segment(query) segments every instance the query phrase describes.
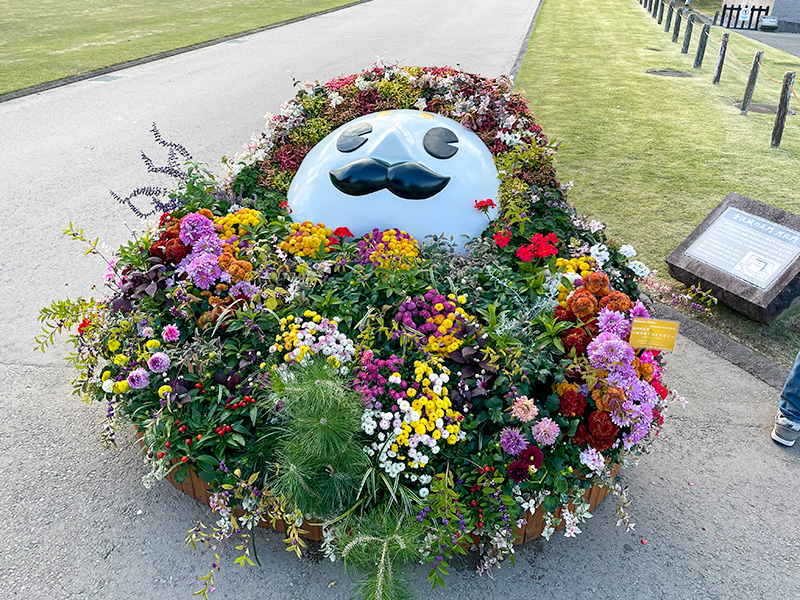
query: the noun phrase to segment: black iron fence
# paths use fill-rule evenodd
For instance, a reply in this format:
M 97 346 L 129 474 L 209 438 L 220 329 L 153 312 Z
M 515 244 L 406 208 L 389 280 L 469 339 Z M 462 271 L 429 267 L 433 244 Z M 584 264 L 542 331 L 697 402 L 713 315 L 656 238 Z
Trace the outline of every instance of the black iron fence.
M 750 29 L 754 30 L 758 28 L 760 17 L 769 15 L 769 6 L 762 6 L 756 7 L 746 6 L 744 7 L 740 4 L 736 6 L 732 5 L 724 5 L 722 11 L 721 18 L 719 24 L 724 27 L 734 29 Z

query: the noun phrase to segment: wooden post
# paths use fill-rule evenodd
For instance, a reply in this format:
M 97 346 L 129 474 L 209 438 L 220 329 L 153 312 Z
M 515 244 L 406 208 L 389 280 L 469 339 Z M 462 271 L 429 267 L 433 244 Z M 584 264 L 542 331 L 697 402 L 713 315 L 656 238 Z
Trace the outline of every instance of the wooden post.
M 654 20 L 657 16 L 658 7 L 662 0 L 653 0 L 652 9 L 652 13 L 651 15 Z
M 782 89 L 771 140 L 771 146 L 776 148 L 780 146 L 782 136 L 786 118 L 788 113 L 788 109 L 792 88 L 795 78 L 795 72 L 786 72 L 784 77 Z
M 684 54 L 688 54 L 693 28 L 694 17 L 693 13 L 688 16 L 687 24 L 684 35 L 683 45 L 681 51 Z
M 712 83 L 716 85 L 720 83 L 721 73 L 723 68 L 729 37 L 729 33 L 725 32 L 722 36 L 718 57 L 712 81 Z
M 693 67 L 699 69 L 702 67 L 711 25 L 705 24 L 702 29 L 699 40 L 696 54 Z
M 677 10 L 675 16 L 675 25 L 673 31 L 672 43 L 677 43 L 679 37 L 681 25 L 682 14 L 680 10 Z
M 663 21 L 664 11 L 664 7 L 665 3 L 664 0 L 660 0 L 659 4 L 658 15 L 657 24 L 661 25 Z
M 746 116 L 750 105 L 757 80 L 761 61 L 763 56 L 763 51 L 755 51 L 755 53 L 742 103 L 741 110 L 741 115 Z
M 716 26 L 717 24 L 720 13 L 720 11 L 716 11 L 713 20 L 713 25 Z
M 676 0 L 671 0 L 668 8 L 668 12 L 665 26 L 664 31 L 669 32 L 670 30 L 674 12 L 674 8 L 676 4 Z

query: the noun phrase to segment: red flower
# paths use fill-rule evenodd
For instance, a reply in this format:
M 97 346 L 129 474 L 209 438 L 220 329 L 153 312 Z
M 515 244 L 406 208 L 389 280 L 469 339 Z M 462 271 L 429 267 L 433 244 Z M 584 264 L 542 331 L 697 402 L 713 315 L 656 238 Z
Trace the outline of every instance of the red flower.
M 476 199 L 475 201 L 475 208 L 484 212 L 487 212 L 491 208 L 497 208 L 495 202 L 491 199 L 482 200 L 480 201 Z
M 279 207 L 283 209 L 287 210 L 288 214 L 290 214 L 294 211 L 289 206 L 287 200 L 283 200 L 279 203 Z
M 576 391 L 568 390 L 564 394 L 560 399 L 559 413 L 567 417 L 582 416 L 586 407 L 586 400 L 583 395 Z
M 561 335 L 567 355 L 574 347 L 577 356 L 585 355 L 587 346 L 591 341 L 591 337 L 583 328 L 571 328 Z
M 494 233 L 493 238 L 494 242 L 498 247 L 503 248 L 509 243 L 511 239 L 511 235 L 509 231 L 505 231 L 501 232 L 499 231 Z
M 338 227 L 333 231 L 333 236 L 338 237 L 343 239 L 350 237 L 354 237 L 353 235 L 347 227 Z
M 186 257 L 189 251 L 187 247 L 177 237 L 166 242 L 164 250 L 167 259 L 175 263 L 179 263 L 182 259 Z
M 651 384 L 655 390 L 662 399 L 666 399 L 668 395 L 668 390 L 660 382 L 653 380 Z
M 84 318 L 77 328 L 77 330 L 79 334 L 83 334 L 86 330 L 91 322 L 92 321 L 88 318 Z
M 585 446 L 587 442 L 587 429 L 585 425 L 581 423 L 577 427 L 575 435 L 570 438 L 570 441 L 579 446 Z
M 532 245 L 527 245 L 519 248 L 516 253 L 517 257 L 524 262 L 531 262 L 534 257 L 534 253 L 532 250 Z
M 588 419 L 588 431 L 587 440 L 596 450 L 601 451 L 611 448 L 619 431 L 619 427 L 612 422 L 610 414 L 605 412 L 596 411 L 589 414 Z

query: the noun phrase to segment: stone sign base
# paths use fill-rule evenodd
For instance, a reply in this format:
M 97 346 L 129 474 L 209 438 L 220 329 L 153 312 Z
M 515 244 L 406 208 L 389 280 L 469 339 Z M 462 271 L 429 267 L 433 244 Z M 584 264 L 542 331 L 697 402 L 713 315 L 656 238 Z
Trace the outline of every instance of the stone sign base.
M 708 290 L 721 302 L 756 321 L 769 324 L 800 294 L 800 217 L 777 208 L 731 192 L 666 259 L 670 275 L 681 282 Z

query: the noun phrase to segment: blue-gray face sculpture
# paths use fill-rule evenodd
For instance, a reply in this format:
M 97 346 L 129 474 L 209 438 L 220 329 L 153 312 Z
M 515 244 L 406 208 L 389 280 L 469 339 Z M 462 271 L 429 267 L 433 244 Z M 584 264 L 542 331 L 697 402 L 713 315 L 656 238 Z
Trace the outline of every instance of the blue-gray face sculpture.
M 454 120 L 430 113 L 411 110 L 391 110 L 367 115 L 349 122 L 328 135 L 309 152 L 295 175 L 288 193 L 288 201 L 294 221 L 320 222 L 331 228 L 348 227 L 357 238 L 376 228 L 381 230 L 395 227 L 410 234 L 422 242 L 427 234 L 454 236 L 459 246 L 463 246 L 465 235 L 472 237 L 480 234 L 488 224 L 487 217 L 475 208 L 475 201 L 497 197 L 499 182 L 496 168 L 490 151 L 478 136 Z M 490 210 L 490 219 L 497 215 Z

